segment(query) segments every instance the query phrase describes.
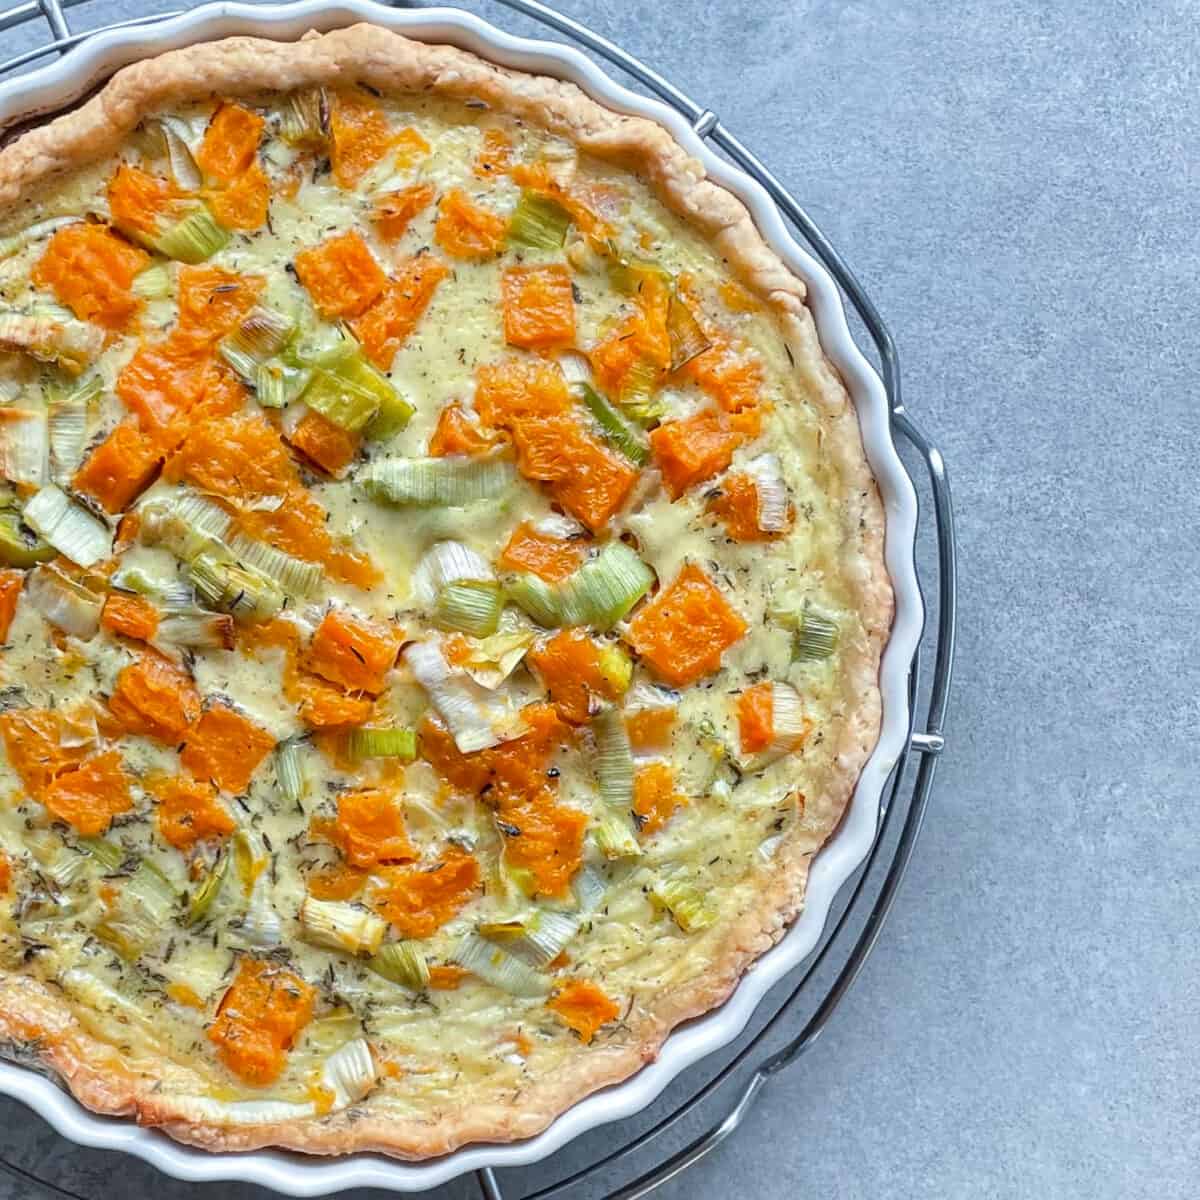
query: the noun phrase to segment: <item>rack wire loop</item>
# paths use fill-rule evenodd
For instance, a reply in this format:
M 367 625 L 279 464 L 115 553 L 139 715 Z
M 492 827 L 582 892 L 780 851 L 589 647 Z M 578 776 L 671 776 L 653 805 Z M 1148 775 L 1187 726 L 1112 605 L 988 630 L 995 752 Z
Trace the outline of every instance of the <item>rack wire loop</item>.
M 823 942 L 800 970 L 789 992 L 757 1031 L 712 1078 L 646 1130 L 560 1180 L 526 1193 L 522 1200 L 546 1200 L 571 1194 L 578 1186 L 650 1147 L 729 1083 L 787 1023 L 811 979 L 837 952 L 844 955 L 841 967 L 801 1030 L 774 1051 L 763 1053 L 725 1114 L 689 1143 L 646 1168 L 627 1183 L 607 1192 L 605 1200 L 640 1200 L 706 1157 L 742 1125 L 767 1083 L 811 1050 L 866 962 L 891 909 L 925 817 L 936 768 L 946 744 L 944 730 L 949 700 L 957 621 L 956 546 L 948 471 L 938 449 L 912 420 L 902 403 L 899 359 L 890 331 L 855 274 L 801 205 L 756 156 L 722 124 L 716 112 L 696 102 L 645 63 L 589 27 L 537 0 L 498 0 L 502 5 L 535 21 L 611 63 L 685 117 L 694 130 L 760 184 L 832 276 L 869 335 L 877 355 L 895 432 L 912 445 L 924 464 L 932 496 L 937 548 L 937 609 L 933 667 L 922 727 L 917 728 L 916 711 L 922 692 L 922 652 L 919 647 L 909 670 L 910 729 L 908 743 L 883 791 L 876 840 L 836 919 L 830 918 Z M 179 10 L 160 11 L 109 23 L 87 32 L 72 32 L 64 11 L 84 0 L 26 0 L 0 13 L 0 32 L 44 16 L 51 39 L 0 64 L 1 75 L 53 53 L 63 54 L 95 34 L 117 28 L 156 24 Z M 83 1198 L 0 1157 L 0 1167 L 27 1183 L 36 1183 L 67 1200 Z M 474 1173 L 483 1200 L 509 1200 L 495 1170 L 486 1167 Z M 911 754 L 917 765 L 909 793 L 904 790 Z M 886 850 L 900 811 L 905 815 L 890 851 Z M 866 911 L 856 937 L 850 927 Z

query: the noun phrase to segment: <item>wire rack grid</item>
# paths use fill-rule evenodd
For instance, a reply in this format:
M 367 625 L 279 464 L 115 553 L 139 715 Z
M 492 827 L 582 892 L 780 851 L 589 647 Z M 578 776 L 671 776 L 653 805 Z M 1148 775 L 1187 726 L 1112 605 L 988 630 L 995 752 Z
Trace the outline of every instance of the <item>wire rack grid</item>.
M 501 4 L 612 63 L 639 85 L 684 115 L 699 135 L 759 183 L 837 282 L 871 342 L 889 402 L 893 432 L 916 451 L 927 475 L 933 510 L 937 593 L 936 618 L 926 629 L 909 669 L 910 737 L 882 794 L 877 839 L 839 909 L 831 916 L 822 942 L 760 1028 L 709 1079 L 649 1127 L 565 1177 L 523 1194 L 521 1200 L 546 1200 L 566 1196 L 646 1153 L 652 1157 L 632 1178 L 605 1193 L 605 1200 L 640 1200 L 709 1155 L 741 1125 L 770 1080 L 796 1063 L 814 1044 L 865 963 L 878 938 L 907 867 L 925 815 L 944 738 L 954 652 L 956 616 L 956 544 L 948 474 L 939 450 L 914 422 L 903 406 L 898 354 L 889 330 L 858 279 L 802 206 L 756 156 L 722 122 L 715 112 L 693 100 L 648 65 L 580 22 L 536 0 L 496 0 Z M 0 64 L 0 77 L 11 75 L 46 57 L 66 53 L 100 31 L 160 22 L 184 10 L 172 9 L 109 23 L 81 32 L 72 31 L 65 12 L 87 0 L 28 0 L 0 12 L 0 32 L 41 18 L 48 24 L 49 38 Z M 733 1100 L 703 1132 L 674 1152 L 661 1152 L 661 1139 L 747 1071 Z M 491 1168 L 475 1172 L 484 1200 L 516 1200 Z M 0 1164 L 22 1180 L 73 1200 L 84 1198 L 1 1158 Z M 840 963 L 830 982 L 814 997 L 811 987 L 820 969 Z M 787 1030 L 803 1000 L 812 1011 L 797 1033 Z M 924 660 L 931 651 L 933 662 L 928 683 L 923 678 Z

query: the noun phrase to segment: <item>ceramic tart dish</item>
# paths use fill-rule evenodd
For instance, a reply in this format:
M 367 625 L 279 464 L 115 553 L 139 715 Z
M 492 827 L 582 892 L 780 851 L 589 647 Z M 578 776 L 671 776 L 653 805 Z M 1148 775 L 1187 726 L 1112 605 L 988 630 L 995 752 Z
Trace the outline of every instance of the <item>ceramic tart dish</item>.
M 763 240 L 745 207 L 655 122 L 602 105 L 575 86 L 365 23 L 289 42 L 237 37 L 174 49 L 120 70 L 95 97 L 0 151 L 0 795 L 0 1031 L 60 1077 L 89 1110 L 128 1117 L 210 1151 L 279 1147 L 332 1156 L 366 1149 L 413 1160 L 535 1136 L 573 1104 L 655 1060 L 675 1025 L 717 1008 L 801 912 L 811 861 L 840 823 L 881 732 L 880 660 L 894 620 L 883 505 L 853 402 L 818 339 L 804 283 Z

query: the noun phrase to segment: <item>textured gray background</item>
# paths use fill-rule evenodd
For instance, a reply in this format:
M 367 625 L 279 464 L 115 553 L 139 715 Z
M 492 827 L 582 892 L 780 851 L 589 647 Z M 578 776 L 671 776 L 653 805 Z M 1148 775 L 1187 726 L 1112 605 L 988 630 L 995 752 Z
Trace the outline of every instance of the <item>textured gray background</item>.
M 942 446 L 956 482 L 962 573 L 962 634 L 948 750 L 919 852 L 881 944 L 824 1038 L 798 1068 L 766 1092 L 751 1125 L 665 1196 L 1192 1198 L 1200 1191 L 1200 958 L 1197 953 L 1197 704 L 1196 391 L 1190 368 L 1200 322 L 1197 175 L 1200 18 L 1195 0 L 840 2 L 833 0 L 679 0 L 671 5 L 574 0 L 566 7 L 650 62 L 721 114 L 795 190 L 865 281 L 901 345 L 910 408 Z M 1 1101 L 0 1153 L 89 1196 L 266 1198 L 252 1189 L 176 1186 L 136 1163 L 67 1146 L 15 1103 Z M 29 1184 L 0 1178 L 0 1198 L 34 1195 Z M 31 44 L 31 31 L 5 34 L 5 54 Z M 468 1183 L 440 1195 L 472 1196 Z M 100 20 L 88 4 L 80 25 Z

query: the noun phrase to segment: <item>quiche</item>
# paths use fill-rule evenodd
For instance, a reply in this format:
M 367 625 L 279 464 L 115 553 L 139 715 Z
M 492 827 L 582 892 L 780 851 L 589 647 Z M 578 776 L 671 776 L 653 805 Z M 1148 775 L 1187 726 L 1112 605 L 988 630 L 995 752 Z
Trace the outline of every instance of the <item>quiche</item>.
M 744 208 L 654 123 L 608 111 L 567 83 L 508 71 L 463 52 L 364 25 L 288 44 L 241 38 L 182 49 L 122 70 L 92 99 L 0 151 L 0 1029 L 9 1052 L 52 1071 L 92 1110 L 129 1116 L 197 1146 L 437 1156 L 465 1143 L 529 1137 L 578 1099 L 651 1060 L 674 1025 L 717 1006 L 801 909 L 809 861 L 836 827 L 879 729 L 878 663 L 892 615 L 880 502 L 848 394 L 819 346 L 802 285 L 765 246 Z

